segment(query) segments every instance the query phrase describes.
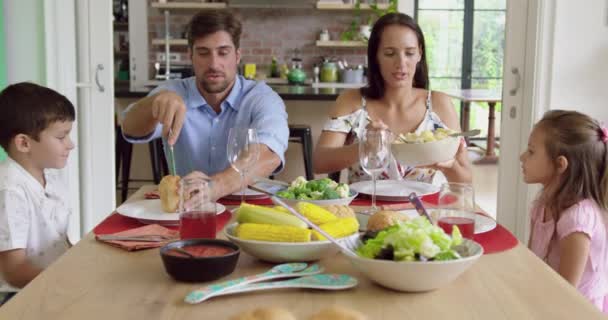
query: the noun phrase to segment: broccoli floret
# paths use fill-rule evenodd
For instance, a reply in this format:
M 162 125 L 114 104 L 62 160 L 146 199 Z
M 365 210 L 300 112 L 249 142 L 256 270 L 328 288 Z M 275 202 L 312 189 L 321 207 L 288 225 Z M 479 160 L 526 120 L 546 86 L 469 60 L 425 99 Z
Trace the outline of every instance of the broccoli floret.
M 324 193 L 319 191 L 313 191 L 310 193 L 310 197 L 314 200 L 318 200 L 325 199 L 324 197 Z
M 335 190 L 327 188 L 323 193 L 323 199 L 339 199 L 340 197 L 339 193 Z
M 296 197 L 296 199 L 301 200 L 313 200 L 309 195 L 302 193 L 303 194 L 298 194 Z
M 306 187 L 307 181 L 304 177 L 300 176 L 299 176 L 291 183 L 290 188 L 297 188 Z
M 282 198 L 289 199 L 294 199 L 296 198 L 294 193 L 286 190 L 284 190 L 276 193 L 276 195 Z
M 348 185 L 342 183 L 338 185 L 335 190 L 338 194 L 340 198 L 348 198 L 350 195 L 350 190 Z

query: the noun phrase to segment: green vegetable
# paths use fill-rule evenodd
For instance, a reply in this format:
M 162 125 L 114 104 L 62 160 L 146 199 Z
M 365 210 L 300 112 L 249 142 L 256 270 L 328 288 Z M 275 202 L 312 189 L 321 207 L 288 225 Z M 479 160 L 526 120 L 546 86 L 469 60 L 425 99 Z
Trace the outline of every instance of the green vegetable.
M 462 243 L 462 236 L 457 227 L 453 228 L 452 236 L 447 235 L 441 228 L 433 225 L 424 217 L 417 217 L 415 218 L 392 226 L 378 233 L 376 237 L 367 241 L 364 245 L 358 248 L 357 253 L 361 256 L 367 258 L 378 258 L 382 250 L 392 247 L 393 253 L 393 260 L 398 261 L 433 260 L 451 260 L 460 258 L 460 255 L 453 248 Z
M 308 181 L 303 177 L 297 177 L 290 185 L 287 189 L 277 192 L 277 196 L 287 199 L 310 200 L 322 200 L 346 198 L 350 196 L 350 190 L 348 185 L 344 184 L 339 184 L 328 178 Z

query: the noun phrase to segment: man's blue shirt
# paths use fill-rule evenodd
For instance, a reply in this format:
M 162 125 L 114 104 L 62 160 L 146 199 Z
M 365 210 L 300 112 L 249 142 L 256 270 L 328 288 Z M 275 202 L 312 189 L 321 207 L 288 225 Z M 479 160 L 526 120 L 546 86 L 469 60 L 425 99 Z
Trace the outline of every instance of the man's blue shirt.
M 227 157 L 227 150 L 229 129 L 234 127 L 255 128 L 258 133 L 259 142 L 265 145 L 280 157 L 281 165 L 278 171 L 284 166 L 284 154 L 288 144 L 289 132 L 284 102 L 266 83 L 248 80 L 237 74 L 234 86 L 226 99 L 221 104 L 221 111 L 218 115 L 197 90 L 195 77 L 168 81 L 151 91 L 148 95 L 152 95 L 162 90 L 172 90 L 182 97 L 186 106 L 186 115 L 183 127 L 174 148 L 177 175 L 183 176 L 195 170 L 201 171 L 210 176 L 223 171 L 230 166 Z M 144 143 L 161 137 L 162 125 L 158 124 L 154 132 L 146 137 L 135 137 L 125 136 L 126 140 L 133 143 Z M 163 138 L 163 145 L 167 150 L 167 143 Z M 129 112 L 131 105 L 125 112 Z

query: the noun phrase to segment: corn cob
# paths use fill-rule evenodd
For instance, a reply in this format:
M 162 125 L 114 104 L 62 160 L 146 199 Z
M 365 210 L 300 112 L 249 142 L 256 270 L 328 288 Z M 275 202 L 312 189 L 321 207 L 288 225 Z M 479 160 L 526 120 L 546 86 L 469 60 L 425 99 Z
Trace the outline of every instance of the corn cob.
M 298 212 L 305 216 L 309 220 L 313 223 L 317 225 L 321 225 L 331 221 L 337 220 L 336 216 L 324 208 L 309 202 L 298 202 L 296 206 Z
M 320 225 L 319 227 L 330 235 L 335 238 L 341 238 L 352 234 L 358 231 L 359 227 L 358 220 L 354 217 L 347 218 L 342 218 Z M 325 240 L 327 239 L 315 230 L 312 230 L 313 235 L 313 239 L 318 240 Z
M 273 209 L 280 212 L 287 214 L 292 215 L 290 211 L 287 208 L 277 205 L 278 206 L 274 206 Z
M 311 242 L 311 229 L 304 229 L 292 226 L 282 225 L 263 224 L 251 223 L 242 223 L 237 226 L 236 231 L 236 236 L 241 239 L 248 240 L 268 241 L 277 242 Z
M 288 215 L 280 211 L 267 207 L 243 203 L 238 210 L 237 222 L 242 223 L 255 223 L 262 224 L 285 225 L 301 228 L 307 228 L 307 224 L 302 221 L 293 215 Z

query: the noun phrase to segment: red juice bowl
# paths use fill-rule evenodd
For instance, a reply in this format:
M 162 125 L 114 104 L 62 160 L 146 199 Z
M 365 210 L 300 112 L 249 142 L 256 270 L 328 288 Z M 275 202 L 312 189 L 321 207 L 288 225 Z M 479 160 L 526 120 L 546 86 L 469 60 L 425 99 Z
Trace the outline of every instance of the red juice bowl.
M 203 282 L 215 280 L 230 274 L 233 272 L 236 266 L 240 252 L 240 248 L 231 242 L 225 240 L 215 239 L 188 239 L 171 242 L 167 244 L 160 249 L 160 253 L 166 272 L 176 280 L 187 282 Z M 179 248 L 188 252 L 194 255 L 193 258 L 172 249 Z

